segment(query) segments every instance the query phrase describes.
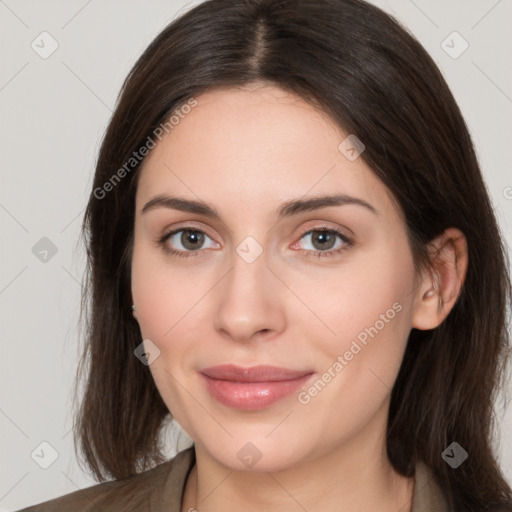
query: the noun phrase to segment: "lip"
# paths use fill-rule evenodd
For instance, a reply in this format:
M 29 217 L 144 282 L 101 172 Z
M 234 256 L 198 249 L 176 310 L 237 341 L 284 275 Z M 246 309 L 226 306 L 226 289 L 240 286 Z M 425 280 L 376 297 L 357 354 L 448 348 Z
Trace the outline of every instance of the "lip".
M 256 410 L 264 408 L 288 396 L 306 383 L 315 372 L 308 370 L 297 370 L 263 365 L 245 368 L 229 364 L 203 369 L 199 373 L 208 391 L 217 401 L 226 406 L 244 410 Z

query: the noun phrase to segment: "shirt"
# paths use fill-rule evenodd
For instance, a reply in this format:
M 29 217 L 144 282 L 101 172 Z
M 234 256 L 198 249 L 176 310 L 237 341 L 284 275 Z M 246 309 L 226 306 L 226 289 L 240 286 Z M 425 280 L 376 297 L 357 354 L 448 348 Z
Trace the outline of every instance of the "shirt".
M 100 483 L 18 511 L 19 512 L 148 512 L 181 512 L 181 502 L 187 478 L 195 462 L 195 451 L 193 446 L 180 452 L 173 458 L 151 469 L 127 479 Z M 450 512 L 444 494 L 434 480 L 429 468 L 424 463 L 418 462 L 415 469 L 415 482 L 413 494 L 412 512 Z

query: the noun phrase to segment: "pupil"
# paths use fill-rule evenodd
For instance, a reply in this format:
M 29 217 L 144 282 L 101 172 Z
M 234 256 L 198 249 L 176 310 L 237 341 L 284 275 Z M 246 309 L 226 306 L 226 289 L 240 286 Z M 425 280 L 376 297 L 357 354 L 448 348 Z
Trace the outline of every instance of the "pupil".
M 326 231 L 321 231 L 316 233 L 316 236 L 314 233 L 313 238 L 313 242 L 320 242 L 320 249 L 328 249 L 332 247 L 333 245 L 332 243 L 334 239 L 334 237 L 332 237 L 332 234 Z M 328 247 L 327 247 L 325 242 L 327 242 Z M 330 244 L 329 246 L 329 242 L 331 242 Z M 331 238 L 331 240 L 328 239 Z
M 197 247 L 201 245 L 202 238 L 203 234 L 196 231 L 184 231 L 182 235 L 182 242 L 183 246 L 187 248 L 192 250 L 197 249 Z

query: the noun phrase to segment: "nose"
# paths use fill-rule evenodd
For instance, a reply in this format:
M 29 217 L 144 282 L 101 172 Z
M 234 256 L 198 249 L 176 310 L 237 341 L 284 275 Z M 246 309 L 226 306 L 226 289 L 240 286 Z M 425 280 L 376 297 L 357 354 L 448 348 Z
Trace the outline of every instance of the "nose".
M 223 336 L 233 341 L 244 342 L 273 338 L 284 330 L 286 325 L 285 304 L 286 296 L 283 284 L 274 274 L 268 265 L 267 254 L 265 250 L 253 261 L 249 263 L 234 250 L 231 260 L 232 266 L 215 290 L 216 307 L 214 313 L 214 327 Z

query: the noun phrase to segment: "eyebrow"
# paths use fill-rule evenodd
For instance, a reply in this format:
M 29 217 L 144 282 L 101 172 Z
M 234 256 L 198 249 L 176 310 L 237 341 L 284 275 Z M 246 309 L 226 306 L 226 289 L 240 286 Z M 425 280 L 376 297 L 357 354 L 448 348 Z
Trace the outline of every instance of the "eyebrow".
M 289 217 L 300 213 L 313 211 L 327 207 L 349 205 L 357 205 L 365 208 L 377 216 L 380 216 L 376 208 L 367 202 L 359 198 L 343 194 L 336 194 L 313 197 L 306 199 L 298 199 L 285 202 L 274 213 L 280 218 Z M 210 205 L 202 201 L 193 200 L 162 194 L 156 196 L 145 204 L 141 211 L 141 215 L 156 208 L 167 208 L 206 216 L 221 220 L 220 216 L 216 209 Z

